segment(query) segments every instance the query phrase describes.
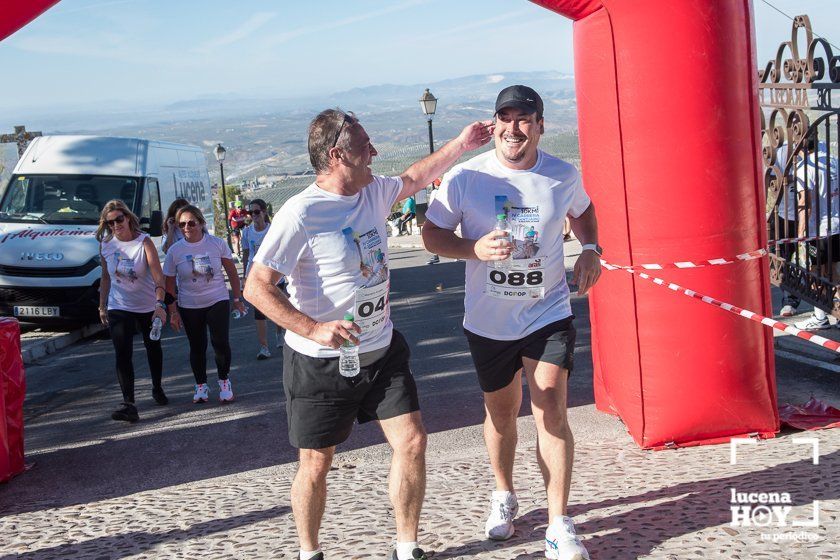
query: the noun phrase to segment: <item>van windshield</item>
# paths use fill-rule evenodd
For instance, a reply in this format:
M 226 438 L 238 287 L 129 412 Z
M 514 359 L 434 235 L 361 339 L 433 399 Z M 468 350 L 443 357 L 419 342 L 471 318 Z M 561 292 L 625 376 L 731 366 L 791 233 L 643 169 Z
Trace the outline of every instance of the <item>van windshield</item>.
M 106 202 L 113 199 L 122 199 L 134 212 L 138 189 L 138 179 L 129 177 L 121 177 L 78 175 L 13 175 L 0 202 L 0 222 L 36 222 L 54 224 L 97 224 L 101 210 Z

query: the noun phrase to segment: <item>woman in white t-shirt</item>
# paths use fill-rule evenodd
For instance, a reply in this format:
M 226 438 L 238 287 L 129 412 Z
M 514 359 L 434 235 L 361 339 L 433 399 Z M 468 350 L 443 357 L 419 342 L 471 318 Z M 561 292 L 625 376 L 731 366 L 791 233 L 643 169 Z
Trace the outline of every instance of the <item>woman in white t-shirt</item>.
M 269 229 L 270 219 L 265 201 L 261 199 L 253 199 L 248 206 L 248 211 L 251 217 L 251 224 L 243 229 L 241 240 L 244 268 L 245 282 L 254 257 Z M 260 346 L 256 359 L 261 360 L 270 358 L 271 354 L 268 348 L 266 318 L 258 309 L 254 307 L 254 313 L 257 333 Z M 276 333 L 277 347 L 282 346 L 282 329 L 278 327 Z
M 233 401 L 232 387 L 228 378 L 231 360 L 231 350 L 229 342 L 229 329 L 230 309 L 228 292 L 222 271 L 226 272 L 233 294 L 233 306 L 243 314 L 247 310 L 242 302 L 238 273 L 232 260 L 232 253 L 224 240 L 205 232 L 206 221 L 200 209 L 190 204 L 181 208 L 176 215 L 176 221 L 185 238 L 173 244 L 167 253 L 163 268 L 167 293 L 174 294 L 177 283 L 177 304 L 170 304 L 171 325 L 178 332 L 183 324 L 190 346 L 190 361 L 196 382 L 193 403 L 203 403 L 209 400 L 209 388 L 207 384 L 206 353 L 209 332 L 215 355 L 220 387 L 219 400 L 223 402 Z
M 168 404 L 168 400 L 162 389 L 162 373 L 163 361 L 160 341 L 149 338 L 153 319 L 158 318 L 165 324 L 163 276 L 156 247 L 148 236 L 140 230 L 139 220 L 121 200 L 111 200 L 105 204 L 101 213 L 96 238 L 100 243 L 101 272 L 99 313 L 101 322 L 108 326 L 115 350 L 117 375 L 123 396 L 123 406 L 112 414 L 112 419 L 133 422 L 139 419 L 134 396 L 133 340 L 135 332 L 139 329 L 142 335 L 153 382 L 153 398 L 160 405 Z

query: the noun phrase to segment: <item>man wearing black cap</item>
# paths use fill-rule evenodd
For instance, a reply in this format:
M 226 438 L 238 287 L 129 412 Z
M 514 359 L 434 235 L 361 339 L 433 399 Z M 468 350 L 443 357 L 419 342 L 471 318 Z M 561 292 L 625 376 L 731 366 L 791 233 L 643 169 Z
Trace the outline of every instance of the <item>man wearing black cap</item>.
M 546 485 L 550 524 L 545 535 L 546 558 L 580 560 L 589 558 L 567 513 L 574 445 L 566 414 L 567 380 L 572 369 L 575 334 L 566 280 L 563 245 L 564 219 L 567 215 L 583 249 L 575 265 L 573 282 L 579 285 L 578 294 L 585 294 L 598 280 L 600 269 L 595 210 L 574 167 L 538 149 L 539 138 L 544 133 L 543 103 L 539 95 L 529 87 L 518 85 L 501 90 L 495 105 L 495 148 L 453 168 L 445 177 L 438 195 L 430 206 L 422 233 L 426 248 L 433 253 L 467 260 L 464 327 L 486 405 L 484 433 L 496 484 L 484 533 L 491 539 L 503 540 L 512 537 L 518 506 L 513 483 L 513 466 L 517 439 L 516 420 L 522 401 L 521 378 L 523 371 L 529 386 L 532 408 L 538 432 L 537 458 Z M 462 238 L 453 232 L 460 223 Z

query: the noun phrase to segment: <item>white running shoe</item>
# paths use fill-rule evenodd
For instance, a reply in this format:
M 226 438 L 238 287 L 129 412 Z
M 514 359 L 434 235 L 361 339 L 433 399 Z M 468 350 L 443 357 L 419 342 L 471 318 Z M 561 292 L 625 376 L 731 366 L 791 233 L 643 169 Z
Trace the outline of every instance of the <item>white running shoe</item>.
M 574 524 L 571 518 L 566 516 L 558 516 L 550 526 L 546 529 L 545 546 L 545 557 L 554 560 L 591 560 L 587 551 L 576 534 Z
M 794 323 L 794 327 L 801 330 L 811 331 L 818 330 L 829 329 L 831 325 L 827 317 L 821 320 L 812 314 L 807 320 Z
M 209 389 L 208 384 L 205 383 L 201 384 L 195 384 L 195 392 L 193 400 L 194 403 L 204 403 L 208 402 L 209 398 Z
M 506 540 L 513 536 L 515 530 L 513 521 L 518 512 L 518 502 L 514 493 L 505 491 L 493 491 L 491 501 L 491 512 L 485 524 L 485 536 L 493 540 Z
M 785 317 L 790 317 L 796 314 L 797 310 L 794 306 L 787 304 L 781 308 L 780 312 L 780 316 Z
M 271 354 L 267 346 L 261 346 L 256 358 L 258 359 L 256 360 L 263 360 L 267 359 L 271 357 Z
M 220 390 L 219 397 L 219 402 L 232 402 L 234 399 L 231 382 L 228 378 L 224 380 L 220 379 L 218 382 Z

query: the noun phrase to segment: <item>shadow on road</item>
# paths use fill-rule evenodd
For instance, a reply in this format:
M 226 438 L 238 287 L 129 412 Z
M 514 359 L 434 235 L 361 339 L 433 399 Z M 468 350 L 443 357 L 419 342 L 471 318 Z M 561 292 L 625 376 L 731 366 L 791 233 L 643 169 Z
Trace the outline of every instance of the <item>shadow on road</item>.
M 168 331 L 164 337 L 165 385 L 171 405 L 155 408 L 151 402 L 148 370 L 141 342 L 136 338 L 134 361 L 141 421 L 133 426 L 114 422 L 108 417 L 119 401 L 110 340 L 87 341 L 28 370 L 29 393 L 25 404 L 28 460 L 38 462 L 35 468 L 0 487 L 0 511 L 7 515 L 96 501 L 297 461 L 297 451 L 288 445 L 280 350 L 269 360 L 256 362 L 257 341 L 250 317 L 232 323 L 233 366 L 231 374 L 237 402 L 224 407 L 212 401 L 200 408 L 190 403 L 192 382 L 186 338 Z M 409 266 L 392 269 L 391 305 L 394 324 L 404 334 L 412 349 L 412 367 L 417 381 L 424 421 L 430 433 L 481 425 L 484 415 L 483 402 L 462 330 L 464 262 L 454 262 L 428 266 Z M 569 406 L 578 406 L 593 403 L 587 300 L 573 297 L 573 310 L 579 318 L 576 369 L 570 380 Z M 340 452 L 362 449 L 385 442 L 377 426 L 369 423 L 356 427 L 349 440 L 339 447 Z M 208 350 L 208 372 L 212 389 L 215 370 Z M 531 414 L 526 391 L 521 415 Z

